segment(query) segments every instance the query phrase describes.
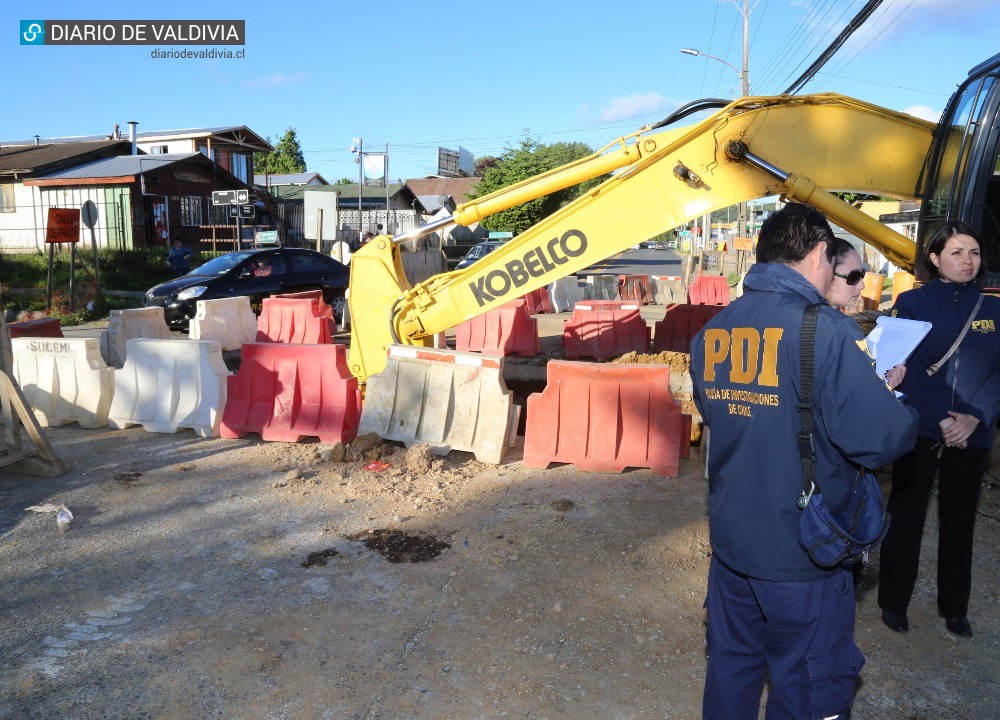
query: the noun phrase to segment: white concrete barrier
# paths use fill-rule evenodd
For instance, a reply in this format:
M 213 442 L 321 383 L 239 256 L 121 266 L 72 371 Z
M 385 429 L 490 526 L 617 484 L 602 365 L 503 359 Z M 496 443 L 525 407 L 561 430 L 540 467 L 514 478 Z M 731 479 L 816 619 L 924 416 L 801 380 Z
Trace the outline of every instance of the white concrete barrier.
M 590 275 L 586 277 L 585 293 L 584 300 L 619 300 L 618 285 L 618 280 L 617 276 L 611 275 Z
M 453 449 L 472 452 L 480 462 L 500 463 L 508 445 L 508 440 L 516 434 L 518 413 L 512 397 L 503 380 L 503 359 L 484 356 L 480 354 L 401 345 L 390 345 L 384 371 L 369 377 L 358 435 L 374 432 L 386 439 L 403 442 L 409 446 L 419 443 L 429 443 L 434 454 L 445 455 Z
M 559 313 L 572 311 L 576 302 L 585 299 L 584 287 L 576 276 L 568 276 L 559 279 L 550 284 L 548 289 L 553 311 Z
M 257 330 L 257 318 L 252 311 L 249 296 L 237 297 L 198 301 L 196 314 L 189 324 L 189 338 L 193 340 L 209 340 L 219 342 L 223 351 L 240 349 L 243 343 L 254 342 Z
M 655 303 L 663 305 L 687 303 L 687 289 L 681 276 L 652 276 L 653 290 Z
M 171 335 L 164 318 L 164 312 L 162 306 L 110 311 L 108 329 L 101 334 L 101 352 L 108 365 L 120 368 L 125 364 L 127 352 L 127 341 L 135 338 L 170 339 Z
M 12 338 L 14 376 L 40 424 L 51 427 L 76 422 L 82 427 L 95 428 L 107 425 L 114 392 L 114 368 L 109 368 L 101 357 L 98 338 Z
M 220 342 L 203 340 L 180 342 L 169 340 L 129 339 L 125 367 L 115 373 L 115 393 L 109 416 L 109 425 L 113 428 L 122 429 L 130 425 L 141 424 L 147 432 L 173 433 L 182 428 L 189 428 L 202 437 L 218 436 L 226 399 L 228 371 L 223 361 Z

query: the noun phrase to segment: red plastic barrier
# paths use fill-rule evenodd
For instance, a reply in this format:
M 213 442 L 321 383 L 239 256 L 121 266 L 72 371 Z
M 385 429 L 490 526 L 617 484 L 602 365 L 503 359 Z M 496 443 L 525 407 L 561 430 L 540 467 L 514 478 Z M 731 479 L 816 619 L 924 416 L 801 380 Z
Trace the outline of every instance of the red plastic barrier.
M 255 342 L 260 343 L 264 342 L 306 344 L 332 344 L 332 336 L 336 331 L 335 323 L 328 317 L 324 316 L 319 304 L 323 299 L 275 297 L 264 298 L 261 315 L 258 319 L 258 327 Z
M 220 429 L 222 437 L 235 438 L 247 433 L 257 433 L 266 441 L 296 442 L 305 437 L 316 437 L 327 443 L 349 442 L 356 437 L 360 418 L 361 402 L 357 379 L 348 372 L 345 347 L 339 344 L 313 345 L 268 343 L 247 343 L 242 346 L 242 360 L 238 373 L 227 378 L 227 398 Z
M 60 338 L 64 337 L 61 328 L 60 319 L 53 317 L 46 317 L 32 320 L 8 324 L 11 338 L 26 337 L 55 337 Z
M 528 314 L 526 299 L 520 298 L 466 321 L 455 328 L 456 350 L 464 352 L 472 351 L 490 354 L 511 355 L 515 354 L 525 357 L 531 357 L 541 352 L 537 328 L 537 320 Z
M 689 353 L 691 340 L 705 325 L 713 317 L 722 310 L 723 306 L 713 305 L 671 304 L 667 306 L 664 318 L 655 323 L 655 330 L 653 338 L 653 347 L 656 352 L 671 351 Z
M 700 275 L 694 278 L 688 290 L 690 304 L 709 305 L 720 305 L 724 306 L 730 304 L 730 291 L 725 277 Z
M 640 314 L 638 305 L 617 301 L 580 301 L 575 304 L 572 317 L 565 322 L 563 336 L 566 358 L 588 357 L 606 359 L 633 351 L 644 353 L 649 352 L 651 331 Z
M 690 443 L 690 427 L 669 391 L 670 368 L 665 365 L 615 365 L 551 360 L 547 365 L 548 376 L 545 391 L 528 397 L 523 463 L 526 467 L 545 468 L 552 462 L 574 463 L 581 470 L 599 472 L 620 472 L 629 467 L 645 467 L 662 476 L 675 477 L 679 474 L 679 461 L 684 447 Z
M 650 304 L 653 300 L 653 294 L 651 288 L 649 275 L 630 275 L 626 274 L 619 276 L 619 295 L 622 300 L 633 301 L 643 305 Z
M 272 297 L 295 299 L 317 300 L 319 314 L 334 320 L 333 308 L 325 302 L 322 291 L 317 289 L 295 293 L 288 293 L 273 295 Z
M 547 287 L 543 287 L 530 292 L 521 297 L 526 301 L 529 315 L 548 313 L 552 313 L 554 311 L 548 291 Z

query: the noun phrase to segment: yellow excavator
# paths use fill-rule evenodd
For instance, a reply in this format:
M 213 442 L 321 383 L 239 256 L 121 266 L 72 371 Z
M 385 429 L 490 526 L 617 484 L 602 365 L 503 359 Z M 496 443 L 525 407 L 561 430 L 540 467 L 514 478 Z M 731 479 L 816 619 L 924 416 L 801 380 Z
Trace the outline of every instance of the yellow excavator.
M 729 103 L 713 100 L 691 102 L 661 122 L 621 138 L 588 157 L 458 206 L 452 215 L 397 237 L 378 236 L 351 257 L 350 304 L 352 323 L 349 369 L 362 382 L 384 368 L 389 344 L 430 345 L 434 335 L 623 250 L 712 211 L 749 200 L 776 194 L 817 207 L 835 224 L 877 248 L 894 264 L 911 271 L 923 242 L 944 220 L 961 219 L 980 229 L 986 241 L 984 290 L 1000 293 L 1000 54 L 973 68 L 952 97 L 937 124 L 834 93 L 742 98 Z M 501 210 L 610 173 L 609 179 L 466 269 L 436 276 L 411 287 L 401 267 L 399 244 L 453 224 L 467 226 Z M 840 190 L 920 201 L 917 237 L 910 240 L 831 194 Z M 694 125 L 671 128 L 674 123 L 706 109 L 715 112 Z

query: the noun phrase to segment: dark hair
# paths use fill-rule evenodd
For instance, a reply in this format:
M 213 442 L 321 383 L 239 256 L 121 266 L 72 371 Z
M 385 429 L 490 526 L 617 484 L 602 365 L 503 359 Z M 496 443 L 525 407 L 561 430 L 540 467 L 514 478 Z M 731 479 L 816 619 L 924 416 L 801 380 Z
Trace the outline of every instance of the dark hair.
M 832 245 L 832 264 L 834 269 L 843 264 L 851 251 L 858 251 L 848 240 L 835 235 Z
M 973 238 L 977 242 L 981 255 L 983 242 L 978 232 L 970 225 L 961 221 L 949 221 L 942 224 L 934 233 L 924 247 L 924 252 L 920 259 L 920 265 L 924 272 L 932 279 L 941 277 L 939 270 L 930 259 L 931 253 L 940 256 L 949 239 L 958 234 L 963 234 Z M 983 274 L 986 266 L 985 262 L 981 262 L 977 277 Z
M 803 260 L 818 243 L 827 242 L 826 255 L 832 265 L 835 236 L 824 215 L 811 206 L 796 203 L 788 205 L 770 215 L 762 224 L 757 245 L 757 261 L 764 263 L 795 263 Z

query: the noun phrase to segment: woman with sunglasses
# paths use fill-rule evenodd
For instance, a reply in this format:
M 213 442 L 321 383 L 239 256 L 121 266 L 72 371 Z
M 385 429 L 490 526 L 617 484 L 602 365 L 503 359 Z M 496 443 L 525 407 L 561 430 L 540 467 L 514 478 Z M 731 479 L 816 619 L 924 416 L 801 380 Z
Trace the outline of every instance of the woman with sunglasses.
M 862 292 L 865 273 L 860 254 L 848 241 L 840 237 L 836 237 L 833 244 L 833 280 L 825 297 L 828 303 L 835 309 L 842 311 L 855 306 Z M 889 388 L 895 388 L 903 381 L 906 369 L 904 365 L 897 365 L 886 372 L 885 378 Z
M 1000 298 L 982 296 L 975 280 L 982 273 L 981 239 L 972 226 L 955 221 L 944 223 L 928 241 L 920 265 L 932 281 L 900 295 L 892 312 L 895 316 L 932 322 L 932 329 L 908 361 L 909 370 L 900 388 L 919 413 L 918 435 L 914 449 L 894 463 L 888 507 L 892 520 L 880 554 L 879 601 L 883 623 L 896 632 L 908 631 L 907 609 L 915 587 L 925 518 L 934 482 L 937 477 L 939 530 L 937 569 L 937 607 L 949 632 L 962 637 L 973 637 L 967 614 L 971 590 L 973 539 L 977 505 L 1000 405 Z

